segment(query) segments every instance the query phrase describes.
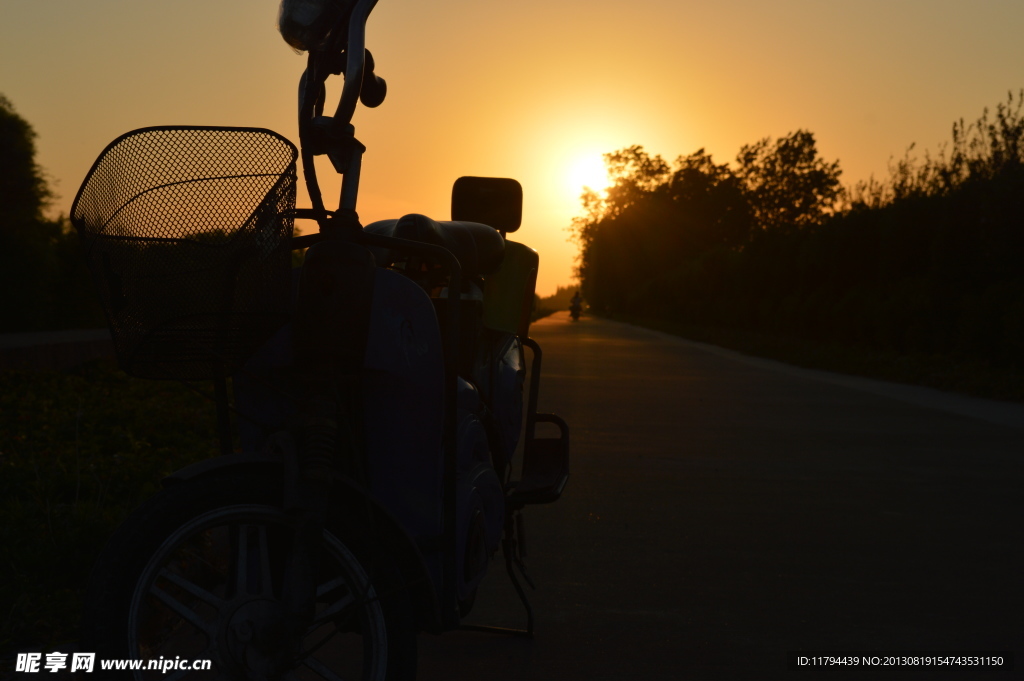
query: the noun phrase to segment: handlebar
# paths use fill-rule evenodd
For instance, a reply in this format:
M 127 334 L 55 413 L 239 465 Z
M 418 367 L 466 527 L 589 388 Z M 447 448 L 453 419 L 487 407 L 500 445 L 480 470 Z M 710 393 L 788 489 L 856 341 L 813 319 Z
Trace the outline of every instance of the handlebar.
M 345 80 L 341 97 L 334 117 L 335 132 L 350 123 L 363 86 L 364 68 L 366 64 L 365 33 L 366 20 L 378 0 L 359 0 L 353 9 L 348 21 L 348 33 L 345 51 L 347 57 L 345 69 Z
M 307 66 L 300 83 L 299 96 L 299 116 L 303 171 L 308 191 L 322 229 L 327 225 L 327 215 L 317 179 L 313 159 L 317 155 L 327 155 L 343 180 L 338 212 L 349 216 L 348 224 L 359 225 L 355 209 L 358 189 L 361 153 L 366 149 L 356 141 L 351 121 L 359 101 L 371 108 L 383 103 L 387 90 L 386 82 L 374 73 L 373 57 L 365 47 L 366 20 L 378 0 L 358 0 L 348 15 L 333 18 L 334 25 L 321 34 L 322 44 L 310 48 Z M 329 75 L 345 72 L 343 88 L 334 117 L 323 116 L 325 81 Z

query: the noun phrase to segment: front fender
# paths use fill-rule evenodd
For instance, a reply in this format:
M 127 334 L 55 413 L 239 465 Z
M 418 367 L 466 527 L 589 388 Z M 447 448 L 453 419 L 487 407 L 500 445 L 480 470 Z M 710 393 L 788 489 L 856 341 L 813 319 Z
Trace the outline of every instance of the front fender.
M 439 604 L 435 586 L 420 549 L 394 517 L 367 492 L 348 479 L 338 476 L 332 483 L 331 501 L 334 513 L 354 531 L 354 536 L 361 537 L 362 549 L 370 553 L 383 550 L 395 561 L 401 573 L 402 581 L 411 591 L 411 599 L 415 608 L 418 629 L 440 634 L 442 627 Z M 167 486 L 235 469 L 240 472 L 245 469 L 267 471 L 284 479 L 283 461 L 266 455 L 256 455 L 245 453 L 237 453 L 199 461 L 165 477 L 161 484 Z

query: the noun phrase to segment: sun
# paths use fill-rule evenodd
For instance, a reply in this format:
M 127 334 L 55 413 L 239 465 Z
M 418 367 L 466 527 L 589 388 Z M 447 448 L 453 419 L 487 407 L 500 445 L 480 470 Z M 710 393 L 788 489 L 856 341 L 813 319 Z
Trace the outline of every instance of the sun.
M 585 187 L 598 192 L 608 187 L 610 183 L 602 156 L 598 154 L 587 154 L 575 158 L 569 167 L 566 174 L 567 183 L 572 191 L 578 193 L 582 192 Z

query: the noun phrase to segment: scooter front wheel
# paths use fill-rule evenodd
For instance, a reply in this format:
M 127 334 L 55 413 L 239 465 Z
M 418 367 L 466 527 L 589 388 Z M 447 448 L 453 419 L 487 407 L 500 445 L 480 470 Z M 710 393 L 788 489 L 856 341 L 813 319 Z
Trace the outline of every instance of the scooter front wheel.
M 280 679 L 284 681 L 359 679 L 366 681 L 399 681 L 415 678 L 416 638 L 408 592 L 391 577 L 398 572 L 379 556 L 367 560 L 339 517 L 327 517 L 317 562 L 315 611 L 299 644 L 286 634 L 283 581 L 293 536 L 292 523 L 277 503 L 281 496 L 280 476 L 250 472 L 242 476 L 223 474 L 173 485 L 142 507 L 116 533 L 95 566 L 87 596 L 81 650 L 97 653 L 97 668 L 105 661 L 128 661 L 121 670 L 104 670 L 104 678 L 147 679 Z

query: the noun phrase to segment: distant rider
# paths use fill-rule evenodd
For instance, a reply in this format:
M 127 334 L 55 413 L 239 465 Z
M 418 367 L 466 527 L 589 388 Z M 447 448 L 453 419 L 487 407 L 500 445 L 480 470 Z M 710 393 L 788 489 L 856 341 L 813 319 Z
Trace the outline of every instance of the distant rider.
M 582 308 L 582 298 L 578 289 L 571 300 L 570 308 L 571 316 L 575 321 L 579 318 Z

